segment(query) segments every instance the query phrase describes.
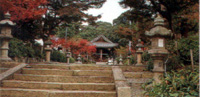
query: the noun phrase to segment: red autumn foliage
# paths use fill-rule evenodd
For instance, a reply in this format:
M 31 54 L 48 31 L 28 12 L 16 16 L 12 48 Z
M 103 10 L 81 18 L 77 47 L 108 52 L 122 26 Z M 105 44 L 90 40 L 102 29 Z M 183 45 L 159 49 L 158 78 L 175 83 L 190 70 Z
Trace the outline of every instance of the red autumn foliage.
M 86 41 L 88 40 L 82 39 L 77 41 L 72 40 L 65 43 L 67 44 L 63 46 L 66 48 L 70 48 L 72 52 L 72 53 L 77 54 L 85 54 L 86 53 L 91 55 L 91 54 L 96 52 L 96 46 L 94 46 L 90 45 L 90 42 Z
M 12 15 L 11 20 L 20 21 L 18 20 L 26 21 L 28 19 L 35 19 L 40 17 L 46 12 L 46 8 L 41 8 L 41 6 L 47 4 L 47 0 L 0 0 L 0 12 L 1 12 L 5 13 L 9 11 L 11 14 Z
M 62 46 L 62 47 L 67 49 L 70 48 L 72 53 L 76 55 L 81 54 L 86 54 L 86 53 L 90 55 L 91 55 L 91 54 L 96 52 L 96 46 L 90 45 L 90 42 L 84 39 L 81 39 L 77 41 L 73 40 L 68 40 L 67 43 L 65 39 L 53 39 L 55 40 L 51 40 L 53 44 L 52 46 L 55 47 Z
M 52 48 L 53 47 L 59 48 L 57 47 L 62 46 L 66 43 L 66 40 L 63 38 L 58 38 L 56 39 L 51 39 L 52 44 Z

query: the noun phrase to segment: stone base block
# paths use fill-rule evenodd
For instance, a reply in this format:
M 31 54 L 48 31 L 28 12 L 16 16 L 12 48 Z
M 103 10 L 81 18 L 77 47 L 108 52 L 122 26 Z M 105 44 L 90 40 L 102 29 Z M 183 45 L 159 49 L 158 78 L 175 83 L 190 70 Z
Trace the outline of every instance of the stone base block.
M 131 88 L 129 87 L 118 87 L 117 90 L 118 97 L 131 97 Z
M 7 57 L 0 57 L 0 62 L 8 62 L 13 61 L 11 58 Z

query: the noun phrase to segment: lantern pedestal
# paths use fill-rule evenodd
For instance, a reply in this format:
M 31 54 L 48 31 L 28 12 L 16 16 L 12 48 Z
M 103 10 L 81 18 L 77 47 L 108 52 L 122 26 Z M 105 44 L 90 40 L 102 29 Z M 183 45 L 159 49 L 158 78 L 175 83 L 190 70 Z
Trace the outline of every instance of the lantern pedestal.
M 46 62 L 50 62 L 51 57 L 51 53 L 52 49 L 50 46 L 52 43 L 49 38 L 44 44 L 46 45 L 45 51 L 46 53 Z
M 70 54 L 72 53 L 68 52 L 67 53 L 67 57 L 66 55 L 67 59 L 67 64 L 70 64 Z
M 138 50 L 136 51 L 137 55 L 137 62 L 136 66 L 142 66 L 143 65 L 142 62 L 142 55 L 143 51 L 142 50 Z
M 128 60 L 128 66 L 129 66 L 131 62 L 130 61 L 131 58 L 129 54 L 127 58 Z
M 1 44 L 0 42 L 1 46 L 0 51 L 0 61 L 11 61 L 13 60 L 9 57 L 8 56 L 9 44 L 10 38 L 3 38 L 0 40 Z
M 50 62 L 50 58 L 52 49 L 50 48 L 45 48 L 46 56 L 46 62 Z
M 153 77 L 156 83 L 161 83 L 161 79 L 163 76 L 165 70 L 164 69 L 164 60 L 168 54 L 168 51 L 165 49 L 152 49 L 148 51 L 148 52 L 151 56 L 153 60 L 154 68 L 153 67 L 154 76 L 155 77 Z

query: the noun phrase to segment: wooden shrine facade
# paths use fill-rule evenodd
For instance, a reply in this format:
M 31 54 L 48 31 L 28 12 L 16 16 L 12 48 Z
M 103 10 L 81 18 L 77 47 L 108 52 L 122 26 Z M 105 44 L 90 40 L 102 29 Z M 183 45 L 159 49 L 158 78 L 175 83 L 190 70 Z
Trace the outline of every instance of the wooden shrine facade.
M 92 45 L 95 45 L 97 49 L 96 53 L 95 54 L 95 58 L 94 58 L 96 62 L 106 62 L 108 61 L 108 57 L 112 57 L 114 53 L 112 52 L 114 52 L 114 48 L 118 46 L 118 44 L 116 43 L 114 43 L 107 38 L 103 35 L 99 35 L 99 36 L 95 38 L 91 41 Z

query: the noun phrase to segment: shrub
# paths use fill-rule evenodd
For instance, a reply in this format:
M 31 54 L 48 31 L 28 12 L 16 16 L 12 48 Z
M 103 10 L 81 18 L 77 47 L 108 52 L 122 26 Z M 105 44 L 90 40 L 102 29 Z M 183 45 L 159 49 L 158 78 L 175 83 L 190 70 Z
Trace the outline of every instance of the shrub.
M 14 38 L 9 42 L 9 56 L 13 58 L 16 57 L 20 58 L 23 57 L 33 57 L 31 58 L 35 57 L 35 50 L 29 46 L 28 46 L 23 43 L 24 42 L 18 39 Z
M 177 47 L 176 49 L 174 40 L 167 40 L 167 44 L 166 47 L 170 53 L 169 55 L 169 59 L 167 67 L 167 70 L 175 69 L 174 70 L 181 67 L 181 64 L 189 65 L 191 64 L 190 55 L 190 49 L 194 50 L 193 51 L 193 56 L 195 65 L 196 64 L 198 64 L 199 60 L 199 46 L 198 48 L 199 41 L 198 36 L 190 36 L 187 38 L 183 38 L 177 41 Z
M 62 53 L 59 51 L 54 50 L 51 54 L 51 59 L 52 61 L 61 62 L 67 62 L 67 60 L 66 55 Z
M 190 56 L 190 49 L 194 50 L 193 51 L 194 62 L 197 64 L 199 61 L 199 44 L 198 46 L 199 42 L 199 38 L 196 34 L 196 36 L 191 36 L 187 38 L 182 38 L 184 39 L 179 40 L 178 46 L 178 50 L 180 55 L 180 61 L 181 59 L 184 63 L 185 65 L 186 63 L 189 64 L 191 63 Z
M 130 58 L 130 64 L 136 64 L 137 62 L 135 57 L 131 55 Z M 124 65 L 128 65 L 128 59 L 127 58 L 123 61 Z
M 75 63 L 75 59 L 71 57 L 70 57 L 69 61 L 71 62 L 69 63 Z
M 159 84 L 153 84 L 153 86 L 151 87 L 146 87 L 145 92 L 145 94 L 149 95 L 151 97 L 199 97 L 199 72 L 197 67 L 194 72 L 191 72 L 191 69 L 185 68 L 180 70 L 179 70 L 175 72 L 175 71 L 170 72 L 165 75 L 165 78 L 163 78 L 161 83 Z M 144 87 L 148 85 L 150 83 L 146 83 L 144 86 Z
M 149 55 L 147 51 L 145 51 L 142 55 L 142 60 L 144 64 L 148 66 L 147 69 L 150 71 L 154 70 L 153 69 L 153 61 L 151 57 L 150 58 L 150 53 Z

